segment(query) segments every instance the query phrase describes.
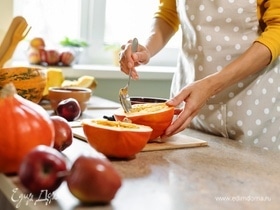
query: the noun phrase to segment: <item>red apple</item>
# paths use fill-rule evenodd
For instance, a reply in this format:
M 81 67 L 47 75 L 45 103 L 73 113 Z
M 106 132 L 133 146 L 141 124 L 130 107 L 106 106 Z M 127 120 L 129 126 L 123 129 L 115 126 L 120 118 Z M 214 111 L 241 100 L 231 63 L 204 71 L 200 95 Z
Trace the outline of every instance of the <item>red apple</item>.
M 78 199 L 83 203 L 109 203 L 115 196 L 122 183 L 121 177 L 115 169 L 109 160 L 105 158 L 97 158 L 99 157 L 81 155 L 75 160 L 67 177 L 66 180 L 69 191 Z
M 57 65 L 59 63 L 60 59 L 60 55 L 58 51 L 56 50 L 52 50 L 52 49 L 50 50 L 40 49 L 40 54 L 42 62 L 44 62 L 49 65 Z
M 67 170 L 67 163 L 64 155 L 55 149 L 51 147 L 43 145 L 39 145 L 32 149 L 24 158 L 21 163 L 18 174 L 19 178 L 21 182 L 29 191 L 35 195 L 39 195 L 42 192 L 52 192 L 58 188 L 63 181 L 65 177 Z
M 79 104 L 77 100 L 73 98 L 67 98 L 69 99 L 65 99 L 59 102 L 58 106 L 57 104 L 56 113 L 57 115 L 62 117 L 66 119 L 68 121 L 73 121 L 78 119 L 81 113 L 81 109 Z
M 75 58 L 74 54 L 73 53 L 69 51 L 64 51 L 66 52 L 62 52 L 60 55 L 60 60 L 62 64 L 62 65 L 66 66 L 70 66 L 74 60 Z
M 46 63 L 47 64 L 46 60 L 47 62 L 47 58 L 46 51 L 44 48 L 39 48 L 41 49 L 38 49 L 40 57 L 41 62 Z
M 55 132 L 54 147 L 56 149 L 59 151 L 62 151 L 68 147 L 72 144 L 73 135 L 72 130 L 68 122 L 65 118 L 58 116 L 52 116 L 50 117 L 53 123 L 55 128 Z

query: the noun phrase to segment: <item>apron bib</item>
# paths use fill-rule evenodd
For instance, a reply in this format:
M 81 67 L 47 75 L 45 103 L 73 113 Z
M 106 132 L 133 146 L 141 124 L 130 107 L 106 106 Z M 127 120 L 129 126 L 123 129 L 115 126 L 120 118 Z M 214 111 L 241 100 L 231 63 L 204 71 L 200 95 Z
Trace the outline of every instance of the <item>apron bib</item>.
M 225 66 L 243 53 L 255 40 L 261 33 L 257 16 L 257 4 L 255 0 L 177 0 L 177 9 L 179 16 L 183 33 L 183 46 L 179 56 L 178 65 L 178 70 L 174 75 L 172 83 L 171 97 L 177 94 L 185 85 L 221 70 Z M 280 60 L 278 59 L 266 68 L 256 74 L 249 77 L 243 80 L 212 97 L 193 120 L 190 127 L 209 133 L 240 141 L 248 145 L 254 145 L 268 149 L 280 150 Z

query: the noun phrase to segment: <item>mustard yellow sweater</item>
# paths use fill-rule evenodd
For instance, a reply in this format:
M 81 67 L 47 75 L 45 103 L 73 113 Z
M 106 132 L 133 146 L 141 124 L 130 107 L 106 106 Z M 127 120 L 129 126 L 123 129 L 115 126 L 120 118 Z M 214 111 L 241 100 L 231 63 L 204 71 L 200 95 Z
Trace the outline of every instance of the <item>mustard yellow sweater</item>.
M 280 54 L 280 0 L 257 0 L 257 13 L 260 24 L 263 31 L 257 39 L 257 41 L 263 44 L 269 48 L 271 52 L 272 56 L 272 61 L 276 59 Z M 179 20 L 176 9 L 176 0 L 160 0 L 160 5 L 158 10 L 155 15 L 155 17 L 161 18 L 165 20 L 176 32 L 179 26 Z

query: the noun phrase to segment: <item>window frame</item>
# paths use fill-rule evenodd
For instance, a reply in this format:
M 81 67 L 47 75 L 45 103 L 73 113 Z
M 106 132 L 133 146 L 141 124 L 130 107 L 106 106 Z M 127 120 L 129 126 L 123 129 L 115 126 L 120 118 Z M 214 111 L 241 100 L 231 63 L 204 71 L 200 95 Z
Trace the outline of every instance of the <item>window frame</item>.
M 90 46 L 86 48 L 81 59 L 81 63 L 97 64 L 107 64 L 112 63 L 112 56 L 111 52 L 104 50 L 105 24 L 106 5 L 107 1 L 105 0 L 81 0 L 81 23 L 80 28 L 81 34 L 81 38 L 87 40 Z M 177 60 L 178 49 L 165 47 L 156 55 L 151 59 L 149 65 L 156 66 L 176 66 Z M 98 28 L 98 30 L 94 29 Z
M 105 49 L 105 40 L 106 8 L 107 0 L 80 0 L 80 4 L 78 8 L 77 7 L 79 21 L 78 30 L 79 30 L 75 36 L 79 36 L 79 38 L 88 42 L 89 43 L 89 47 L 83 49 L 83 53 L 81 55 L 79 59 L 79 64 L 92 65 L 110 65 L 114 64 L 114 55 L 112 51 Z M 170 48 L 167 46 L 158 53 L 158 54 L 153 57 L 147 65 L 152 66 L 163 66 L 172 67 L 176 66 L 177 60 L 178 48 Z M 26 50 L 28 47 L 28 42 L 22 42 L 18 48 L 13 58 L 18 61 L 26 61 Z
M 81 0 L 81 19 L 80 32 L 81 38 L 85 40 L 89 43 L 89 47 L 85 49 L 81 62 L 86 64 L 86 61 L 90 61 L 89 63 L 107 64 L 111 62 L 108 53 L 104 49 L 104 38 L 103 40 L 105 29 L 105 18 L 106 0 Z M 99 30 L 95 30 L 96 27 Z

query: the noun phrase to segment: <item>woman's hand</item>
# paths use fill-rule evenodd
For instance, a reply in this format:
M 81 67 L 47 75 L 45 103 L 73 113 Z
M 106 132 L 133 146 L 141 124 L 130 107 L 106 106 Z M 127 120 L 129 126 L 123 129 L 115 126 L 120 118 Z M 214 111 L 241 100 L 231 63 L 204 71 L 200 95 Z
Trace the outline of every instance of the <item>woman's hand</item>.
M 150 58 L 150 54 L 147 48 L 142 45 L 138 44 L 138 48 L 136 53 L 132 53 L 131 49 L 132 41 L 133 40 L 129 40 L 127 44 L 121 46 L 120 59 L 119 61 L 120 65 L 121 71 L 127 74 L 128 74 L 130 69 L 132 70 L 131 75 L 132 78 L 134 79 L 138 79 L 139 77 L 135 68 L 135 67 L 140 65 L 141 64 L 146 64 L 149 62 Z
M 267 47 L 260 43 L 255 42 L 244 54 L 232 62 L 228 65 L 222 70 L 206 77 L 191 84 L 183 88 L 177 96 L 167 102 L 168 105 L 176 106 L 180 104 L 181 102 L 185 102 L 184 107 L 182 111 L 178 116 L 176 120 L 168 127 L 163 137 L 171 136 L 185 129 L 189 125 L 191 121 L 197 114 L 211 96 L 212 96 L 243 79 L 259 71 L 269 64 L 271 57 L 271 53 Z
M 213 93 L 211 89 L 210 87 L 209 89 L 209 81 L 206 80 L 208 79 L 202 79 L 204 80 L 199 80 L 188 85 L 183 88 L 178 95 L 171 99 L 166 102 L 168 105 L 176 107 L 177 106 L 183 102 L 184 102 L 184 108 L 170 126 L 166 129 L 165 134 L 161 137 L 163 138 L 174 135 L 175 134 L 187 128 L 191 121 L 197 114 L 200 110 L 206 103 Z

